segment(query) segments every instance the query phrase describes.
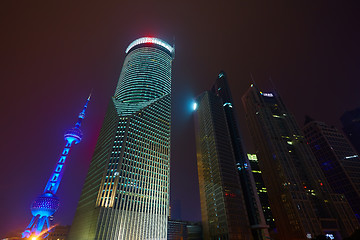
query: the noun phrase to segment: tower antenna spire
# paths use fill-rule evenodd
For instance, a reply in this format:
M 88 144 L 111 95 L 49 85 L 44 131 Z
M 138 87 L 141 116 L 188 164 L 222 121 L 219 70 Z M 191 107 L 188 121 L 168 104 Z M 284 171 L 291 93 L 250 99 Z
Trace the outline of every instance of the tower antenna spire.
M 250 76 L 251 78 L 252 84 L 256 85 L 252 72 L 250 72 Z
M 89 96 L 87 100 L 89 101 L 91 97 L 93 89 L 90 91 L 90 92 Z
M 84 106 L 82 111 L 79 114 L 77 123 L 75 124 L 75 128 L 80 128 L 82 120 L 85 118 L 85 114 L 87 107 L 88 104 L 91 98 L 92 93 L 92 89 L 91 91 Z
M 269 80 L 274 91 L 275 90 L 276 92 L 276 88 L 274 82 L 273 82 L 271 74 L 269 74 Z
M 85 104 L 83 109 L 80 113 L 77 121 L 74 127 L 66 131 L 64 135 L 64 138 L 66 142 L 55 168 L 50 176 L 42 195 L 41 195 L 35 199 L 31 206 L 31 210 L 33 217 L 30 223 L 22 234 L 22 238 L 38 237 L 45 238 L 48 236 L 50 229 L 49 217 L 55 213 L 59 207 L 60 203 L 59 199 L 56 195 L 59 186 L 65 169 L 66 159 L 73 145 L 78 144 L 81 140 L 83 135 L 80 129 L 81 123 L 85 116 L 85 112 L 91 96 L 91 92 Z
M 269 75 L 269 80 L 273 91 L 277 94 L 278 94 L 278 91 L 272 79 L 272 77 L 273 76 Z

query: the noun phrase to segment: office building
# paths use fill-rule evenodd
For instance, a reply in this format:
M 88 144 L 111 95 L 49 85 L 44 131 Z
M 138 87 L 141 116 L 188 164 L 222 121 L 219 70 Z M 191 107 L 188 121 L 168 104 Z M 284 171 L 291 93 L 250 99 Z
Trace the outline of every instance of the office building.
M 264 239 L 268 234 L 259 199 L 257 195 L 255 186 L 247 160 L 245 156 L 235 115 L 233 108 L 233 104 L 230 90 L 227 83 L 225 72 L 220 72 L 216 81 L 212 89 L 201 94 L 196 100 L 195 125 L 196 137 L 199 184 L 202 220 L 204 239 Z
M 358 154 L 360 154 L 360 108 L 356 108 L 356 109 L 349 111 L 345 112 L 341 117 L 340 119 L 343 127 L 343 130 Z
M 268 236 L 268 230 L 269 226 L 266 224 L 262 210 L 261 204 L 258 196 L 252 171 L 247 158 L 241 136 L 235 109 L 230 89 L 228 85 L 227 76 L 225 72 L 221 71 L 211 89 L 212 93 L 219 97 L 222 103 L 230 136 L 232 148 L 234 155 L 243 195 L 253 237 L 255 240 L 259 239 L 263 239 Z
M 133 41 L 126 50 L 126 56 L 114 96 L 111 98 L 92 159 L 69 235 L 69 239 L 81 240 L 104 239 L 108 240 L 117 239 L 167 239 L 167 224 L 169 212 L 170 143 L 171 109 L 171 72 L 174 55 L 174 48 L 167 43 L 157 38 L 145 37 Z
M 261 92 L 253 83 L 242 98 L 248 125 L 254 144 L 259 164 L 267 190 L 272 211 L 278 232 L 279 239 L 283 240 L 302 239 L 308 239 L 323 234 L 328 234 L 333 236 L 337 239 L 350 236 L 359 225 L 351 208 L 343 195 L 334 193 L 330 187 L 315 158 L 304 138 L 293 116 L 286 108 L 277 92 Z
M 230 135 L 227 126 L 225 114 L 222 105 L 221 101 L 217 96 L 210 92 L 205 92 L 197 98 L 197 109 L 195 115 L 195 122 L 197 153 L 197 160 L 202 220 L 203 234 L 205 240 L 212 239 L 250 239 L 251 233 L 239 178 L 236 168 L 235 159 L 231 145 Z
M 247 154 L 251 168 L 251 172 L 252 172 L 254 178 L 257 191 L 260 201 L 264 215 L 266 223 L 269 227 L 270 231 L 270 233 L 274 233 L 275 227 L 275 223 L 271 210 L 266 187 L 264 182 L 262 176 L 261 170 L 259 166 L 258 161 L 256 154 Z
M 348 141 L 344 135 L 333 126 L 329 126 L 322 122 L 315 121 L 308 117 L 307 118 L 303 130 L 305 138 L 316 158 L 328 182 L 333 190 L 338 193 L 345 195 L 357 218 L 360 220 L 360 159 L 357 153 Z
M 169 219 L 168 224 L 168 236 L 167 240 L 202 240 L 202 230 L 201 223 L 197 222 L 193 222 Z

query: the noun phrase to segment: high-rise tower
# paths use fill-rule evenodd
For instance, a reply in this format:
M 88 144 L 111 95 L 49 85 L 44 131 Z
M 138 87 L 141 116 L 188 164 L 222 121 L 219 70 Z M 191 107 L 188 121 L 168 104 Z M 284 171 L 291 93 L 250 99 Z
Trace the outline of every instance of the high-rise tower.
M 231 92 L 227 80 L 227 76 L 225 72 L 221 70 L 211 90 L 213 93 L 221 99 L 222 104 L 225 114 L 227 125 L 229 132 L 233 151 L 242 189 L 242 193 L 245 203 L 254 240 L 263 239 L 270 236 L 267 230 L 270 227 L 266 224 L 260 201 L 256 188 L 254 178 L 249 161 L 244 150 L 244 145 L 241 137 L 233 101 Z
M 197 107 L 195 115 L 196 146 L 197 152 L 197 160 L 200 196 L 201 210 L 204 240 L 212 239 L 251 239 L 251 232 L 239 178 L 236 167 L 235 159 L 231 143 L 230 134 L 227 126 L 226 119 L 221 100 L 212 92 L 206 91 L 197 98 Z
M 267 190 L 272 211 L 279 234 L 279 238 L 283 240 L 304 240 L 324 233 L 333 235 L 337 239 L 342 239 L 340 235 L 347 238 L 359 225 L 353 212 L 344 196 L 333 192 L 329 185 L 316 160 L 305 140 L 293 116 L 289 113 L 277 92 L 262 92 L 253 84 L 242 98 L 249 128 L 257 153 L 259 164 Z
M 195 126 L 196 134 L 197 156 L 201 210 L 203 225 L 204 239 L 264 239 L 268 237 L 268 233 L 260 203 L 247 159 L 244 153 L 239 131 L 233 107 L 233 103 L 230 90 L 227 83 L 225 72 L 220 72 L 216 81 L 211 90 L 203 93 L 196 99 L 197 107 L 195 115 Z
M 83 135 L 80 129 L 81 123 L 85 116 L 85 112 L 89 101 L 90 101 L 90 95 L 83 109 L 80 113 L 77 121 L 74 127 L 65 132 L 64 136 L 65 142 L 66 140 L 65 146 L 57 163 L 55 168 L 50 177 L 47 183 L 42 195 L 35 199 L 31 206 L 31 210 L 33 217 L 29 225 L 22 234 L 22 238 L 35 237 L 39 237 L 44 238 L 48 236 L 50 228 L 49 217 L 55 213 L 59 207 L 60 202 L 58 197 L 56 195 L 59 186 L 65 169 L 66 164 L 66 160 L 73 145 L 78 144 L 81 140 Z
M 344 135 L 333 126 L 329 126 L 322 122 L 312 120 L 308 117 L 306 120 L 305 125 L 303 129 L 305 137 L 319 164 L 332 189 L 336 192 L 345 195 L 356 216 L 360 223 L 360 159 L 357 153 L 348 141 Z
M 160 39 L 149 37 L 145 37 L 133 41 L 126 50 L 126 56 L 115 93 L 110 102 L 97 143 L 70 232 L 69 239 L 81 240 L 104 239 L 108 240 L 117 239 L 167 239 L 167 224 L 169 212 L 170 143 L 171 109 L 171 68 L 174 55 L 174 48 Z

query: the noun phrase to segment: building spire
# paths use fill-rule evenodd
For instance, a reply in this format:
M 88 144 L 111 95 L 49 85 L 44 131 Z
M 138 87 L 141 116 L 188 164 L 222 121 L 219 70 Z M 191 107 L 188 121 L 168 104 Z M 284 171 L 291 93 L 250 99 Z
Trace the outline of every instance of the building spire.
M 256 85 L 252 72 L 250 72 L 251 81 L 253 85 Z
M 85 118 L 85 112 L 87 108 L 87 106 L 90 100 L 92 93 L 92 91 L 91 91 L 83 108 L 83 109 L 79 114 L 77 123 L 75 125 L 76 128 L 80 128 L 82 120 L 83 119 Z

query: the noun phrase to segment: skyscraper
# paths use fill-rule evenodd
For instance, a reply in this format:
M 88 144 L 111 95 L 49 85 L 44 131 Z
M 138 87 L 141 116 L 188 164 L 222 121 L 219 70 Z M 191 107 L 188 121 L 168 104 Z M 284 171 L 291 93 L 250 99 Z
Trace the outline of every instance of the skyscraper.
M 213 93 L 206 91 L 196 99 L 198 107 L 195 115 L 196 123 L 195 127 L 196 131 L 197 158 L 199 185 L 203 231 L 204 239 L 250 239 L 251 234 L 240 183 L 238 174 L 236 170 L 236 165 L 224 112 L 221 101 Z
M 344 194 L 358 219 L 360 222 L 360 159 L 357 153 L 350 144 L 344 135 L 333 126 L 329 126 L 322 122 L 312 120 L 308 117 L 306 120 L 303 130 L 306 139 L 332 189 L 337 193 Z
M 70 151 L 74 145 L 79 143 L 82 139 L 83 134 L 80 128 L 82 121 L 85 117 L 85 113 L 88 104 L 90 100 L 90 95 L 83 109 L 78 116 L 78 120 L 73 128 L 70 129 L 65 132 L 64 137 L 66 142 L 55 168 L 52 173 L 46 185 L 42 195 L 38 196 L 34 201 L 31 206 L 31 211 L 33 216 L 28 226 L 22 234 L 22 238 L 46 238 L 49 234 L 50 227 L 50 223 L 49 218 L 58 210 L 60 203 L 59 198 L 55 195 L 58 189 L 65 170 L 65 168 Z
M 337 238 L 341 239 L 340 235 L 347 238 L 359 225 L 353 212 L 344 196 L 333 192 L 329 185 L 316 160 L 305 140 L 293 116 L 289 113 L 277 92 L 262 92 L 253 84 L 242 98 L 249 129 L 255 146 L 259 164 L 267 190 L 272 211 L 279 234 L 280 239 L 286 240 L 311 238 L 320 234 L 331 234 Z
M 167 43 L 159 39 L 150 37 L 144 37 L 133 41 L 126 50 L 126 56 L 115 93 L 110 101 L 78 205 L 73 224 L 70 231 L 69 239 L 83 240 L 100 239 L 166 239 L 169 202 L 170 155 L 171 69 L 175 49 Z
M 253 179 L 250 178 L 249 165 L 245 156 L 233 108 L 231 93 L 227 83 L 226 74 L 221 71 L 211 91 L 207 91 L 201 94 L 197 99 L 197 107 L 195 115 L 195 123 L 197 147 L 197 156 L 199 183 L 203 229 L 205 239 L 252 239 L 251 229 L 253 231 L 254 239 L 263 239 L 268 235 L 267 228 L 256 191 Z
M 246 155 L 241 137 L 231 92 L 227 80 L 227 76 L 225 72 L 221 71 L 210 91 L 220 98 L 225 114 L 228 130 L 230 135 L 231 143 L 239 176 L 246 208 L 248 215 L 254 240 L 268 238 L 268 226 L 265 221 L 259 197 L 257 192 L 253 175 L 250 164 Z
M 341 117 L 340 119 L 343 126 L 343 130 L 353 146 L 356 150 L 359 155 L 360 153 L 360 108 L 356 108 L 356 109 L 349 111 L 345 112 Z

